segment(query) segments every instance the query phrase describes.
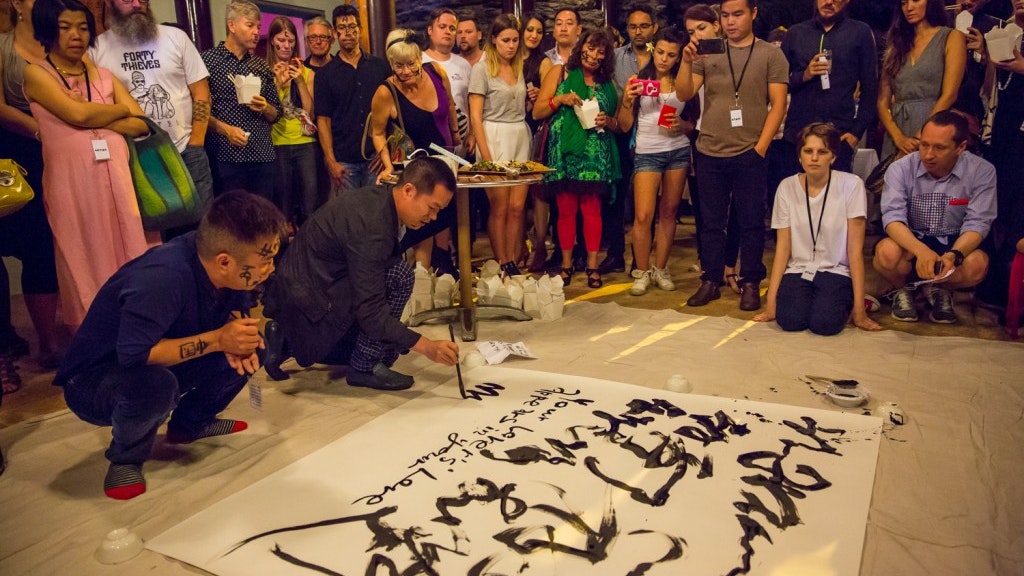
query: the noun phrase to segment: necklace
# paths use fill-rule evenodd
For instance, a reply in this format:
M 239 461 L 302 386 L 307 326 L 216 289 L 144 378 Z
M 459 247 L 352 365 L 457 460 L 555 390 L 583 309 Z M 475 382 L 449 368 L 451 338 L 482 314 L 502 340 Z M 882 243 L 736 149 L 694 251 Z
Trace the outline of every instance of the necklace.
M 997 83 L 999 91 L 1003 91 L 1007 90 L 1011 83 L 1014 75 L 1013 73 L 1009 73 L 1005 82 L 1006 83 L 1000 82 L 997 77 Z
M 66 70 L 57 65 L 48 57 L 49 62 L 61 75 L 66 76 L 79 76 L 84 75 L 86 71 L 84 62 L 80 71 L 74 72 Z

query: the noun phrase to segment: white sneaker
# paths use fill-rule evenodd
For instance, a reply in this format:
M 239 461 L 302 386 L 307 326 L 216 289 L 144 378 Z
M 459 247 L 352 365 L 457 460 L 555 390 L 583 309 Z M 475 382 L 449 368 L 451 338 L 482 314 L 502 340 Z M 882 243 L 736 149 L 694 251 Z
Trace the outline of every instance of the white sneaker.
M 668 267 L 660 269 L 653 266 L 650 272 L 652 279 L 661 290 L 668 291 L 672 291 L 676 289 L 676 287 L 671 277 Z
M 632 270 L 632 275 L 634 278 L 634 282 L 632 286 L 629 290 L 629 293 L 634 296 L 641 296 L 646 293 L 651 282 L 651 270 L 646 270 L 642 271 L 638 269 Z

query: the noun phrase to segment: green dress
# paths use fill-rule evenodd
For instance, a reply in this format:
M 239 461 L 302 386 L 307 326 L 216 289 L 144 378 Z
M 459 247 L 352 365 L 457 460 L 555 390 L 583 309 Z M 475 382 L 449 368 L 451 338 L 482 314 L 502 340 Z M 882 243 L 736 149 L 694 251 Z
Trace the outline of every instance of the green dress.
M 613 133 L 606 129 L 600 134 L 597 129 L 583 129 L 572 107 L 563 105 L 556 112 L 550 127 L 548 146 L 548 166 L 554 170 L 546 175 L 547 182 L 563 180 L 612 183 L 621 177 L 617 145 Z M 617 103 L 617 94 L 611 81 L 592 87 L 586 85 L 580 68 L 568 72 L 566 79 L 557 87 L 556 95 L 574 92 L 585 99 L 596 96 L 601 110 L 611 117 L 615 114 Z

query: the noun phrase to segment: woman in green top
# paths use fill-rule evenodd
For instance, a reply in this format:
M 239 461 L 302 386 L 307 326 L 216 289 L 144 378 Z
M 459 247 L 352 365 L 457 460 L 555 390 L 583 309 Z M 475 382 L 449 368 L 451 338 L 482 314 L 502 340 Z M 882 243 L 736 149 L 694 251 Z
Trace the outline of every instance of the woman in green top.
M 282 210 L 292 225 L 300 225 L 317 207 L 318 194 L 316 160 L 316 147 L 312 119 L 313 107 L 312 86 L 314 72 L 303 64 L 297 49 L 297 34 L 295 26 L 289 18 L 280 16 L 272 21 L 268 34 L 269 42 L 267 60 L 273 73 L 282 109 L 279 119 L 272 127 L 271 136 L 275 149 L 277 180 L 275 190 L 275 202 Z
M 576 213 L 582 211 L 585 242 L 588 260 L 586 270 L 588 286 L 596 289 L 604 283 L 597 269 L 601 232 L 601 198 L 613 192 L 611 184 L 621 176 L 616 142 L 610 131 L 619 131 L 618 121 L 614 116 L 617 105 L 617 94 L 612 81 L 614 70 L 614 37 L 603 28 L 584 32 L 565 67 L 554 65 L 545 76 L 533 112 L 534 119 L 540 120 L 553 115 L 548 139 L 547 162 L 554 171 L 547 176 L 554 188 L 559 210 L 557 227 L 562 253 L 562 279 L 569 286 L 574 271 L 571 262 L 572 249 L 576 236 Z M 573 108 L 582 105 L 585 100 L 596 99 L 600 109 L 592 128 L 584 128 Z

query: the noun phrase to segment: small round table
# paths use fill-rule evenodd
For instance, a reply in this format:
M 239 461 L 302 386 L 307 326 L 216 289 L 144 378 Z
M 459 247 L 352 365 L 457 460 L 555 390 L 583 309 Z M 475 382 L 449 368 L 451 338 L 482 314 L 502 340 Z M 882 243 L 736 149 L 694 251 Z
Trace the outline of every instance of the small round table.
M 441 320 L 447 323 L 458 320 L 463 341 L 476 341 L 477 319 L 512 319 L 522 321 L 531 321 L 532 317 L 520 309 L 496 305 L 476 305 L 473 292 L 470 221 L 469 189 L 504 187 L 537 184 L 543 181 L 543 172 L 528 172 L 514 177 L 504 174 L 459 174 L 455 199 L 456 203 L 460 302 L 456 305 L 424 311 L 414 315 L 409 320 L 409 325 L 413 327 L 432 320 Z M 382 180 L 383 184 L 393 185 L 397 183 L 398 178 L 394 175 L 388 179 Z

